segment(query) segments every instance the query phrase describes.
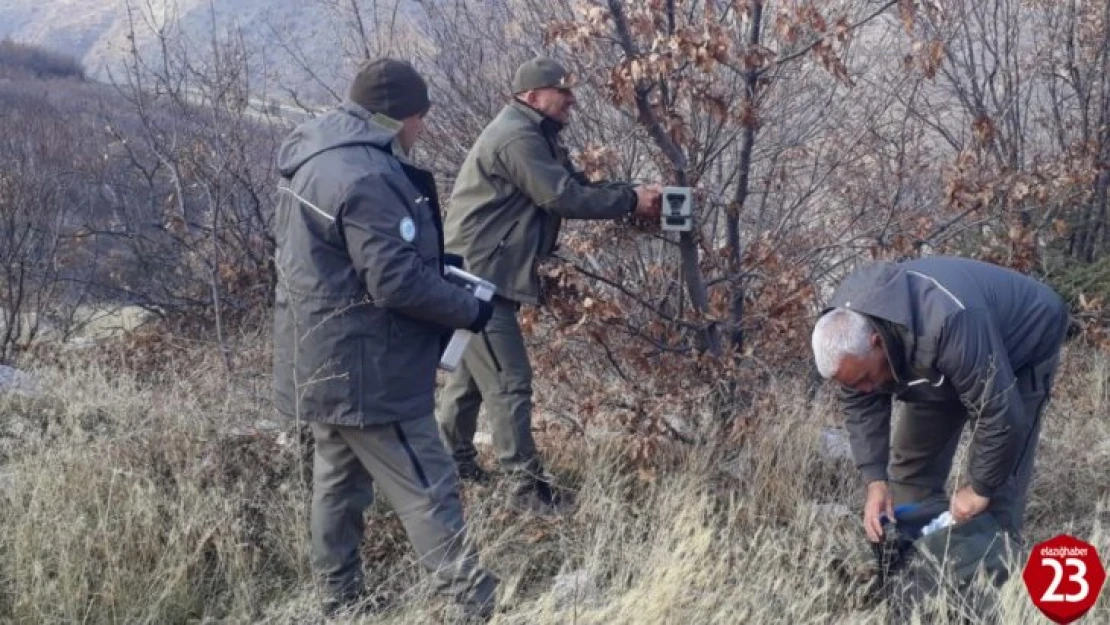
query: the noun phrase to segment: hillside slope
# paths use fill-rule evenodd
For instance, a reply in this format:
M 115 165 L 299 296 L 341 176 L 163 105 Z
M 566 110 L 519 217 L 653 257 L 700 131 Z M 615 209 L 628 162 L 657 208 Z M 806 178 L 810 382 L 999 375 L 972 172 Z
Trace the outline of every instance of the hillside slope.
M 249 51 L 254 91 L 261 92 L 287 87 L 314 98 L 322 97 L 325 90 L 303 70 L 306 65 L 328 85 L 341 84 L 345 69 L 343 60 L 359 49 L 354 40 L 350 5 L 330 0 L 153 0 L 131 3 L 139 49 L 145 53 L 156 50 L 155 26 L 170 24 L 167 32 L 188 42 L 190 54 L 202 58 L 211 47 L 214 22 L 217 36 L 223 38 L 230 32 L 240 31 L 243 47 Z M 38 45 L 74 56 L 84 64 L 91 79 L 108 80 L 108 70 L 116 71 L 127 58 L 129 22 L 127 0 L 6 0 L 0 4 L 0 37 Z M 375 21 L 407 26 L 418 12 L 412 1 L 370 3 L 362 9 L 370 32 Z M 370 13 L 377 5 L 378 17 Z M 394 17 L 393 4 L 399 7 Z

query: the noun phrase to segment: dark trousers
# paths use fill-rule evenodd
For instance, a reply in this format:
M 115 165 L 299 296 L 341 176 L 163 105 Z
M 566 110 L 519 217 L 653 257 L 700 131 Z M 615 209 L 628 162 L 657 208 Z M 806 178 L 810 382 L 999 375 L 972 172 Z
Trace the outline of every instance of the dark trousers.
M 518 304 L 499 298 L 495 303 L 494 312 L 485 330 L 472 338 L 460 366 L 450 374 L 440 396 L 436 416 L 444 443 L 458 461 L 473 459 L 477 453 L 473 442 L 481 406 L 485 404 L 491 424 L 493 444 L 498 461 L 514 478 L 526 479 L 540 469 L 532 432 L 532 384 L 533 374 L 523 336 L 517 318 Z
M 919 501 L 931 496 L 943 495 L 963 427 L 969 420 L 968 410 L 960 403 L 955 401 L 934 403 L 903 403 L 899 405 L 892 436 L 889 482 L 895 505 Z M 988 510 L 1003 528 L 1020 540 L 1024 516 L 1043 416 L 1050 395 L 1059 361 L 1058 349 L 1052 356 L 1017 371 L 1015 376 L 1026 417 L 1031 425 L 1019 450 L 1019 460 L 1006 482 L 992 495 Z
M 333 601 L 348 602 L 362 593 L 362 575 L 359 548 L 365 528 L 363 514 L 373 501 L 375 484 L 383 492 L 401 520 L 424 568 L 432 575 L 436 591 L 460 602 L 469 611 L 481 617 L 492 613 L 498 579 L 480 567 L 476 553 L 468 544 L 454 465 L 443 446 L 431 415 L 424 418 L 381 425 L 354 427 L 311 423 L 315 444 L 311 522 L 312 563 Z

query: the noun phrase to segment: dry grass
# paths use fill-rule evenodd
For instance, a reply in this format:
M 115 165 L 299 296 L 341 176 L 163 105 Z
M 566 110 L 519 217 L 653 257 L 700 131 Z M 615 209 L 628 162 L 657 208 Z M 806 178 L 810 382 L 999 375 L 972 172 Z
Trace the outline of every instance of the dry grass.
M 104 354 L 73 355 L 32 370 L 42 393 L 39 397 L 0 396 L 0 622 L 311 622 L 317 620 L 307 557 L 307 467 L 291 426 L 273 423 L 267 400 L 266 351 L 237 350 L 239 375 L 226 376 L 215 353 L 194 347 L 156 372 L 138 376 L 104 366 Z M 618 449 L 573 441 L 547 446 L 554 470 L 578 491 L 579 508 L 567 518 L 551 521 L 514 516 L 503 510 L 497 489 L 467 488 L 467 517 L 486 564 L 503 579 L 499 623 L 886 623 L 887 613 L 829 572 L 828 561 L 862 539 L 857 517 L 861 494 L 852 468 L 819 454 L 819 430 L 837 420 L 833 405 L 799 398 L 774 414 L 763 414 L 746 447 L 688 450 L 673 469 L 650 478 L 627 467 Z M 1042 440 L 1027 533 L 1034 542 L 1067 530 L 1096 543 L 1106 561 L 1110 454 L 1110 362 L 1105 355 L 1072 350 Z M 387 504 L 380 502 L 374 508 L 364 550 L 370 583 L 392 608 L 363 622 L 404 623 L 436 622 L 436 602 L 430 601 L 410 548 Z M 1030 602 L 1018 575 L 998 595 L 1000 622 L 1044 622 Z M 1110 622 L 1110 603 L 1103 599 L 1087 622 Z M 796 390 L 786 384 L 763 390 L 788 396 Z

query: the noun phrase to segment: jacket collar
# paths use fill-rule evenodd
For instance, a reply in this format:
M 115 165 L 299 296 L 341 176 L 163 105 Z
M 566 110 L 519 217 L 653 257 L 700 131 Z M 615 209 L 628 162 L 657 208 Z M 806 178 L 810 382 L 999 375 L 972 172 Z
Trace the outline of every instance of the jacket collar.
M 940 386 L 945 382 L 942 374 L 937 381 L 932 380 L 927 377 L 922 377 L 911 368 L 907 352 L 907 342 L 911 341 L 908 329 L 891 321 L 870 315 L 864 314 L 874 330 L 879 333 L 883 343 L 884 352 L 894 377 L 894 388 L 888 392 L 898 395 L 917 385 L 926 384 L 936 387 Z
M 910 378 L 906 364 L 905 342 L 899 328 L 893 322 L 869 315 L 865 315 L 872 327 L 881 336 L 885 355 L 893 373 L 896 383 L 902 385 Z
M 366 123 L 376 139 L 375 143 L 380 146 L 385 146 L 392 142 L 400 130 L 400 121 L 395 126 L 391 123 L 387 124 L 384 120 L 392 120 L 379 116 L 347 98 L 336 107 L 342 111 L 357 118 Z
M 510 106 L 521 113 L 527 118 L 540 127 L 543 132 L 553 137 L 558 135 L 566 125 L 554 119 L 547 116 L 540 111 L 519 99 L 514 98 Z
M 423 171 L 427 171 L 423 166 L 417 163 L 402 149 L 398 137 L 400 126 L 395 127 L 388 124 L 374 113 L 349 99 L 338 105 L 339 109 L 365 122 L 371 131 L 384 138 L 372 144 L 383 151 L 388 153 L 405 166 Z

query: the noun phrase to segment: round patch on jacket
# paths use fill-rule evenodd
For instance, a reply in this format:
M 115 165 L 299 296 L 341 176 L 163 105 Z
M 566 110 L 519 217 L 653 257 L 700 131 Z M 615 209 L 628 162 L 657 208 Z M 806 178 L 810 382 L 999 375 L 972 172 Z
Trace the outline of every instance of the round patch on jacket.
M 407 242 L 411 242 L 415 239 L 416 233 L 416 227 L 414 222 L 411 217 L 405 216 L 400 223 L 400 236 Z

